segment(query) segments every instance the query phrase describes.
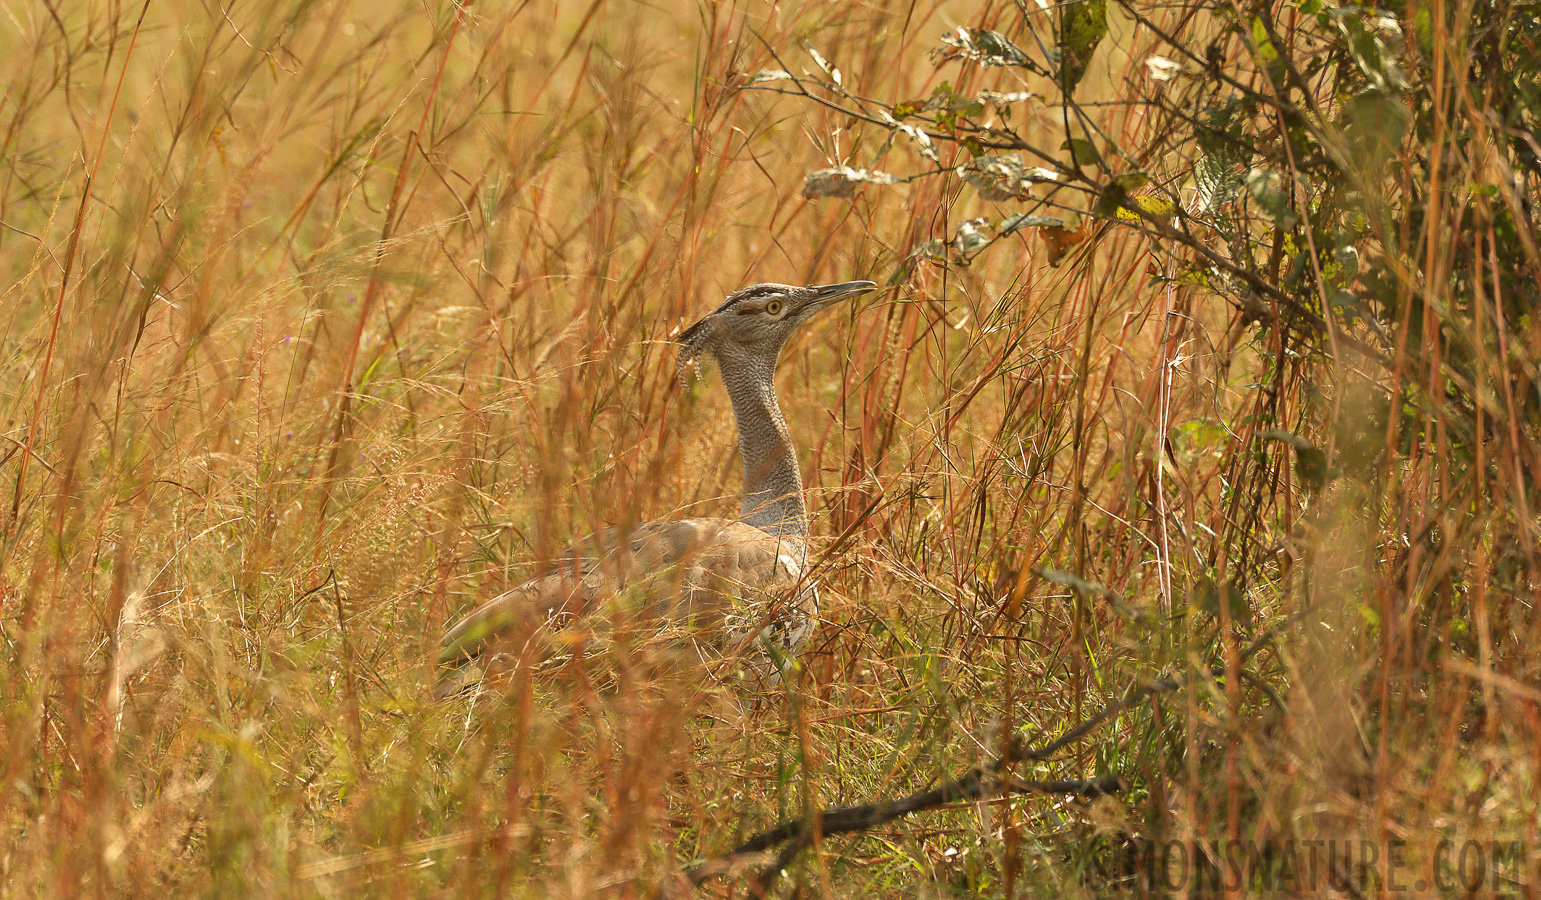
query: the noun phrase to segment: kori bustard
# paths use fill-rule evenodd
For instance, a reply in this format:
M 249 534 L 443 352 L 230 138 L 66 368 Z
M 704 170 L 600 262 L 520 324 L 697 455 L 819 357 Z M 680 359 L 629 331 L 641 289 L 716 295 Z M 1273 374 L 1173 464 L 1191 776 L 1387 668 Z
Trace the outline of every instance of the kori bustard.
M 805 576 L 808 563 L 808 520 L 795 448 L 775 395 L 774 376 L 780 352 L 789 337 L 832 303 L 874 290 L 873 281 L 854 281 L 820 286 L 757 284 L 732 293 L 719 307 L 678 336 L 680 378 L 707 359 L 715 361 L 730 396 L 743 464 L 744 482 L 740 518 L 693 518 L 608 529 L 569 548 L 552 572 L 538 576 L 483 604 L 448 630 L 440 648 L 441 673 L 434 697 L 444 699 L 476 681 L 499 659 L 527 658 L 543 631 L 593 611 L 608 598 L 623 595 L 641 600 L 645 617 L 671 626 L 700 653 L 742 654 L 762 680 L 773 683 L 812 633 L 817 615 L 817 594 Z

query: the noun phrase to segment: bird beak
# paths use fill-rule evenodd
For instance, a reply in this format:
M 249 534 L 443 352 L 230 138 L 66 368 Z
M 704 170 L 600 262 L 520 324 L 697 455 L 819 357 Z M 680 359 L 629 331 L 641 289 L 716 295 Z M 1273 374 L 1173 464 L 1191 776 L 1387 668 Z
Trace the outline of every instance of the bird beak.
M 841 283 L 810 287 L 812 294 L 804 309 L 804 316 L 810 316 L 842 299 L 870 292 L 877 287 L 876 283 L 869 281 L 852 281 Z
M 871 281 L 851 281 L 840 283 L 813 287 L 814 299 L 822 305 L 840 299 L 869 292 L 877 287 L 876 283 Z
M 808 287 L 802 304 L 796 311 L 797 322 L 806 322 L 837 301 L 872 291 L 877 287 L 876 283 L 869 281 L 852 281 L 841 283 Z

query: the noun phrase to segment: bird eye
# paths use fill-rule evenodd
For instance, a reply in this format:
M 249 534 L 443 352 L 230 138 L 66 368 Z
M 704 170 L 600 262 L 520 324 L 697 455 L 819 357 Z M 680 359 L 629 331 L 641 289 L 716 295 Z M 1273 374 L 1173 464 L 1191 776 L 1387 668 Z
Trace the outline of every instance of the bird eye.
M 782 309 L 782 303 L 778 300 L 772 300 L 764 306 L 765 312 L 773 316 L 779 315 Z

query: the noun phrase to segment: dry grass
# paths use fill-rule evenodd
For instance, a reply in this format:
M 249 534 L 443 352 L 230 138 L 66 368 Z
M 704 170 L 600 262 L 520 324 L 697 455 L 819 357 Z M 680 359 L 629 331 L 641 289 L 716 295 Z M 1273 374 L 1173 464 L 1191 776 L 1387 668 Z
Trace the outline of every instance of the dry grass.
M 949 25 L 1017 15 L 1012 7 L 981 5 L 581 3 L 215 5 L 172 0 L 151 4 L 21 5 L 0 28 L 3 138 L 0 339 L 5 781 L 0 791 L 0 895 L 645 895 L 669 875 L 805 808 L 904 793 L 985 759 L 1011 729 L 1053 734 L 1155 673 L 1221 661 L 1240 639 L 1205 616 L 1158 614 L 1245 558 L 1257 628 L 1314 611 L 1306 628 L 1257 663 L 1289 698 L 1288 716 L 1250 686 L 1209 682 L 1128 714 L 1035 777 L 1132 774 L 1131 794 L 1087 807 L 1039 797 L 962 805 L 808 853 L 791 874 L 803 895 L 1077 893 L 1111 837 L 1406 837 L 1421 854 L 1439 837 L 1511 840 L 1535 834 L 1536 726 L 1533 583 L 1485 606 L 1480 663 L 1382 666 L 1382 523 L 1409 489 L 1341 482 L 1314 496 L 1299 487 L 1283 452 L 1246 452 L 1265 423 L 1320 424 L 1322 409 L 1276 343 L 1197 291 L 1151 286 L 1152 245 L 1114 229 L 1051 268 L 1037 239 L 1005 241 L 966 268 L 923 265 L 790 348 L 780 381 L 824 548 L 825 623 L 787 695 L 746 700 L 728 687 L 660 673 L 626 640 L 478 702 L 430 703 L 434 647 L 446 620 L 520 579 L 572 538 L 615 522 L 734 511 L 739 480 L 728 403 L 715 384 L 691 401 L 676 386 L 670 336 L 746 282 L 888 279 L 919 246 L 973 215 L 1001 213 L 951 176 L 814 201 L 799 195 L 807 170 L 874 157 L 876 139 L 834 112 L 774 94 L 735 90 L 745 74 L 821 51 L 857 93 L 891 100 L 926 95 L 943 76 L 924 57 Z M 1128 31 L 1098 54 L 1085 94 L 1114 98 L 1131 73 Z M 1117 592 L 1145 616 L 1021 573 L 1035 565 L 1079 573 Z M 1103 106 L 1104 127 L 1132 137 L 1151 125 L 1128 106 Z M 1017 125 L 1052 136 L 1059 113 L 1028 104 Z M 923 169 L 911 146 L 894 146 L 885 168 Z

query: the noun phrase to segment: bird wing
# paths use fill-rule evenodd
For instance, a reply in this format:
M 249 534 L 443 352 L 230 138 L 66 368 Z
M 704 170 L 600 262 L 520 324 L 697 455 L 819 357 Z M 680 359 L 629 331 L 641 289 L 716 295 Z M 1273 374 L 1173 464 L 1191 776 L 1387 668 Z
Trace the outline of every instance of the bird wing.
M 692 632 L 723 630 L 729 642 L 774 611 L 767 604 L 803 579 L 805 546 L 795 538 L 778 537 L 742 522 L 721 518 L 693 518 L 608 529 L 581 541 L 568 550 L 550 573 L 532 579 L 481 605 L 448 630 L 441 644 L 439 663 L 449 667 L 471 662 L 511 635 L 531 635 L 546 623 L 561 622 L 593 611 L 601 601 L 624 592 L 641 600 L 643 614 L 687 626 Z M 466 679 L 446 675 L 435 692 L 438 697 L 456 692 Z

